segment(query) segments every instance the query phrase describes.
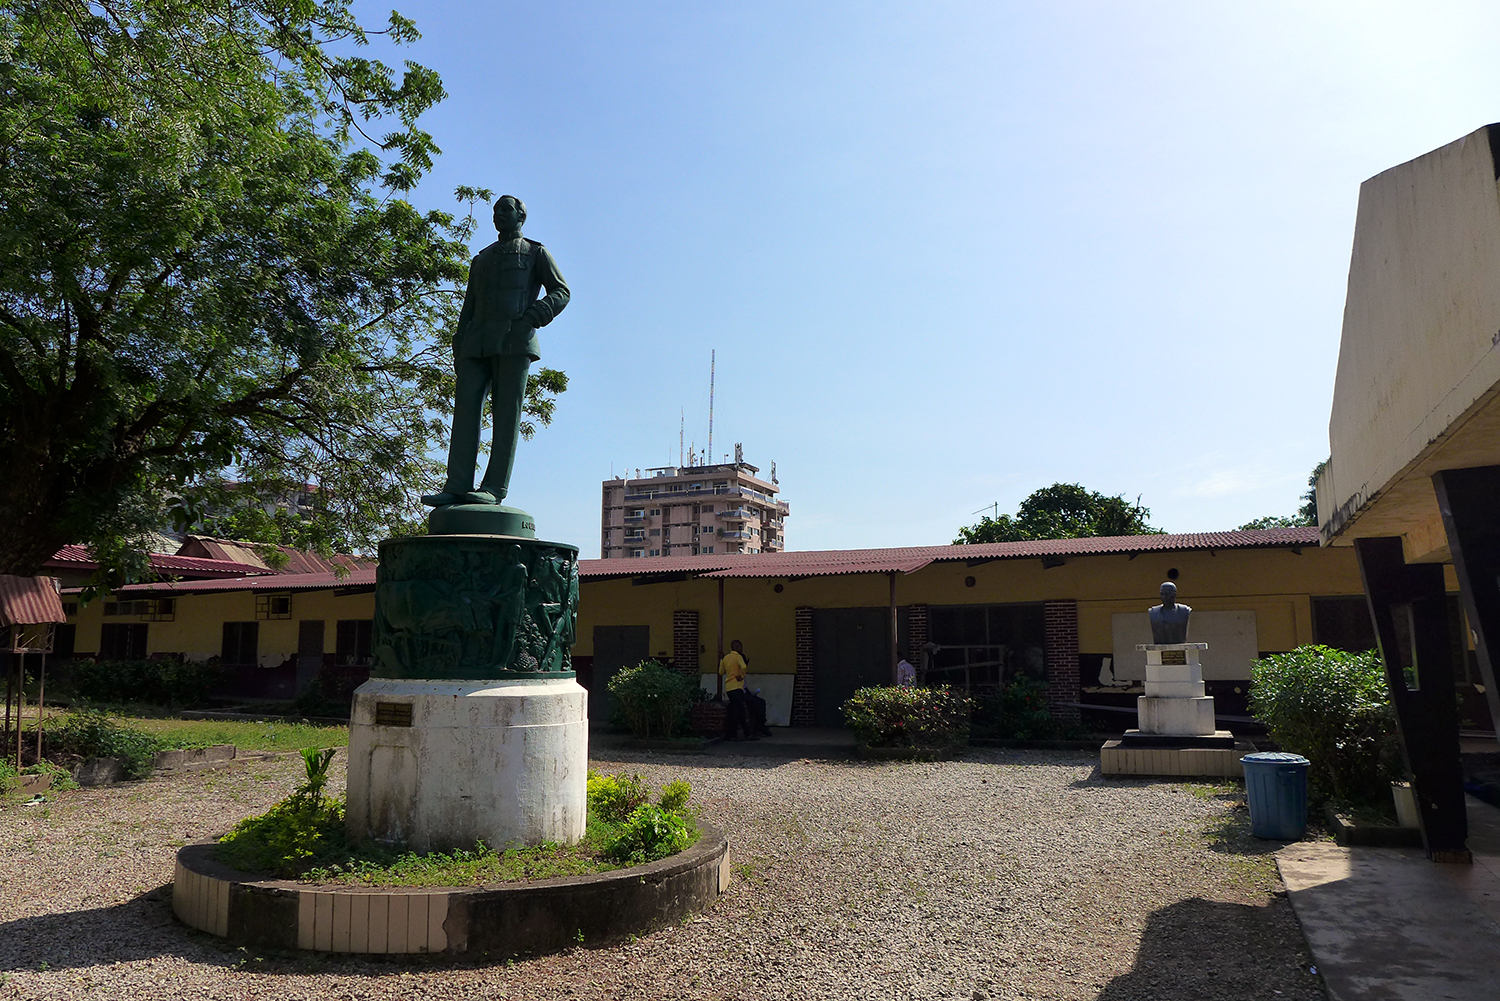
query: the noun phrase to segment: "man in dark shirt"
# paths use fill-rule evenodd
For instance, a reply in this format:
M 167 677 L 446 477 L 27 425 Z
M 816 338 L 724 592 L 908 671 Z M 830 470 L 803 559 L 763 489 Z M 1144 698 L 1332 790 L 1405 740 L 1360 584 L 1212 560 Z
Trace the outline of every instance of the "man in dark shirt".
M 506 496 L 513 466 L 530 363 L 540 359 L 536 329 L 546 325 L 567 305 L 571 294 L 553 258 L 543 245 L 520 236 L 527 210 L 519 199 L 508 195 L 497 200 L 493 219 L 500 238 L 474 257 L 454 343 L 456 378 L 455 406 L 446 482 L 442 492 L 422 497 L 423 504 L 440 507 L 456 503 L 493 504 Z M 483 404 L 488 392 L 494 417 L 490 460 L 479 489 L 473 488 Z

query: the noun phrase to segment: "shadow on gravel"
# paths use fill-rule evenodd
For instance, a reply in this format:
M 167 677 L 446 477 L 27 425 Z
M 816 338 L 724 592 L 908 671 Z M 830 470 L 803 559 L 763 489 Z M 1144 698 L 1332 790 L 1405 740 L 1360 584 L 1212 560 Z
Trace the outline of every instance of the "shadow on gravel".
M 398 971 L 485 968 L 504 964 L 518 957 L 485 953 L 456 956 L 446 954 L 352 955 L 278 951 L 241 947 L 181 924 L 171 910 L 171 885 L 165 885 L 119 905 L 26 918 L 0 923 L 0 972 L 41 972 L 95 967 L 171 956 L 195 965 L 267 975 L 333 974 L 381 978 Z M 591 943 L 587 948 L 610 947 L 614 942 Z
M 799 759 L 788 754 L 727 757 L 723 755 L 705 752 L 701 753 L 661 753 L 644 750 L 602 748 L 590 751 L 590 762 L 615 764 L 668 765 L 696 768 L 722 768 L 768 770 L 776 768 Z
M 165 885 L 119 905 L 31 917 L 0 923 L 0 970 L 11 971 L 77 968 L 140 960 L 165 955 L 188 957 L 194 961 L 214 963 L 216 950 L 203 950 L 198 944 L 199 934 L 178 923 L 171 910 L 171 886 Z M 225 951 L 217 962 L 230 966 L 235 960 Z
M 1274 997 L 1279 994 L 1282 1001 L 1318 1001 L 1326 997 L 1320 977 L 1309 972 L 1301 932 L 1284 898 L 1263 906 L 1210 901 L 1194 898 L 1167 906 L 1148 915 L 1132 970 L 1106 984 L 1097 996 L 1098 1001 L 1202 1001 L 1206 999 Z

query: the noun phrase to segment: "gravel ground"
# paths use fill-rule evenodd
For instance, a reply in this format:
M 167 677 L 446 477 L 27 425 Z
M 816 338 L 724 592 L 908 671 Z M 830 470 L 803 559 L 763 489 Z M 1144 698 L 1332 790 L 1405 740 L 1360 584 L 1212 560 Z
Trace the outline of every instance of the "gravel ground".
M 1325 998 L 1266 846 L 1249 837 L 1241 798 L 1228 787 L 1100 779 L 1094 754 L 976 750 L 961 761 L 913 764 L 613 754 L 597 768 L 638 771 L 654 783 L 687 777 L 707 819 L 730 832 L 736 877 L 730 890 L 704 915 L 630 943 L 505 964 L 423 957 L 379 959 L 254 954 L 177 925 L 169 910 L 174 848 L 263 810 L 293 787 L 301 759 L 284 757 L 206 773 L 58 794 L 49 806 L 0 808 L 0 998 L 638 998 L 771 999 L 800 998 L 1297 999 Z

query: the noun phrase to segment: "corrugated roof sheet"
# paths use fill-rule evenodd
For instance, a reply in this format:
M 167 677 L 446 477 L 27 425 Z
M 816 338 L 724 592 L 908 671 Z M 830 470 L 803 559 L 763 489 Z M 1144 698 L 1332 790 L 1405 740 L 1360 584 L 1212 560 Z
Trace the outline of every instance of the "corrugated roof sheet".
M 57 579 L 49 577 L 23 577 L 11 575 L 0 575 L 0 627 L 8 627 L 16 624 L 65 623 L 66 619 L 59 594 Z
M 200 558 L 161 553 L 150 553 L 148 557 L 148 565 L 152 570 L 167 576 L 189 576 L 230 578 L 254 574 L 264 574 L 269 572 L 262 566 L 237 561 Z M 96 561 L 85 547 L 77 545 L 68 545 L 56 553 L 49 563 L 94 565 Z
M 373 587 L 376 571 L 374 566 L 351 571 L 347 576 L 340 578 L 335 573 L 271 574 L 260 571 L 257 576 L 228 579 L 203 579 L 127 585 L 116 589 L 115 593 L 123 595 L 149 593 L 162 595 L 235 591 L 274 592 L 359 587 Z
M 263 547 L 252 543 L 195 535 L 189 535 L 178 552 L 204 556 L 214 559 L 235 561 L 256 566 L 271 572 L 286 574 L 329 573 L 340 567 L 351 569 L 374 566 L 376 561 L 347 554 L 338 554 L 325 558 L 315 553 L 286 546 L 273 546 L 286 557 L 286 564 L 280 568 L 269 567 L 262 552 Z
M 1123 554 L 1139 552 L 1315 547 L 1319 544 L 1317 527 L 1246 531 L 1043 540 L 1022 542 L 858 550 L 812 551 L 754 554 L 729 554 L 580 561 L 580 576 L 589 579 L 679 574 L 707 578 L 805 577 L 873 573 L 911 573 L 935 562 L 948 562 Z M 201 580 L 125 586 L 119 593 L 153 592 L 158 594 L 227 591 L 282 591 L 374 586 L 375 566 L 365 565 L 340 578 L 332 573 L 268 574 L 229 580 Z
M 1189 551 L 1316 546 L 1319 540 L 1316 526 L 1246 531 L 1058 539 L 1016 542 L 879 549 L 656 557 L 581 561 L 580 576 L 598 578 L 681 573 L 713 578 L 816 576 L 869 573 L 913 572 L 933 562 L 1013 559 L 1122 554 L 1157 551 Z

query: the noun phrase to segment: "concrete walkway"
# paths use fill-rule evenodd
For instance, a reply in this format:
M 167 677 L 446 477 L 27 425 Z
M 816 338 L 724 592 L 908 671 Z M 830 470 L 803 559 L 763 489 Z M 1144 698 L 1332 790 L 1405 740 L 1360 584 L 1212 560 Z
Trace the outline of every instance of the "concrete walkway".
M 1473 865 L 1434 864 L 1418 849 L 1342 848 L 1330 842 L 1292 843 L 1277 853 L 1278 864 L 1294 909 L 1333 1001 L 1447 1001 L 1494 1001 L 1500 997 L 1500 810 L 1467 796 Z

